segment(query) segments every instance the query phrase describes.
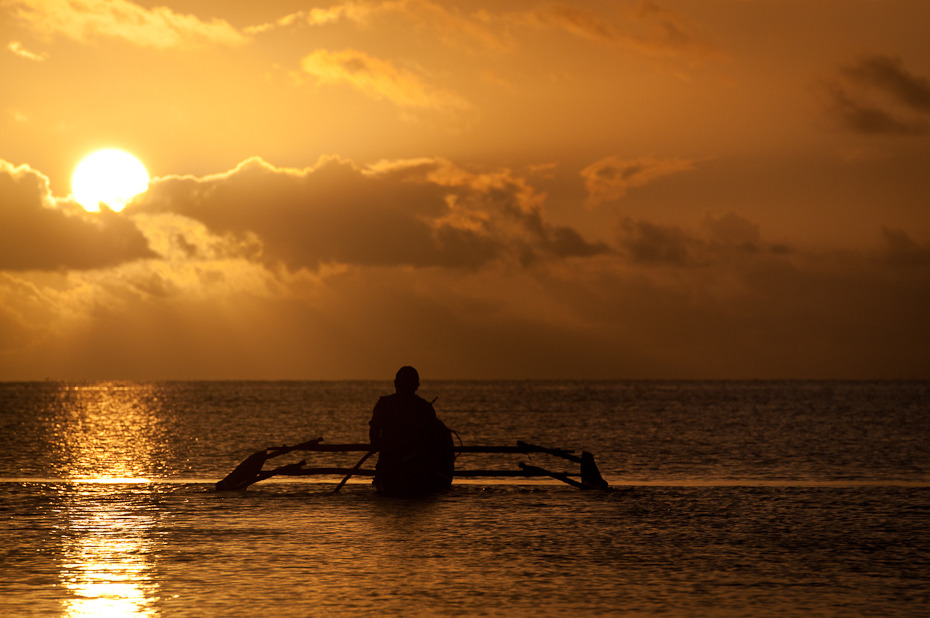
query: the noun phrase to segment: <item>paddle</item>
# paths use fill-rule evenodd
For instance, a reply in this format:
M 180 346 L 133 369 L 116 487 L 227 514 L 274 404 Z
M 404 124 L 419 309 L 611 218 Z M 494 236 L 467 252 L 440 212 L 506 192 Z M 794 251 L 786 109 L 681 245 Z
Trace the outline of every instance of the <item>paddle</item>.
M 291 446 L 269 447 L 251 454 L 244 460 L 228 475 L 215 485 L 216 491 L 228 491 L 244 489 L 249 485 L 265 478 L 260 476 L 264 463 L 269 459 L 297 450 L 305 450 L 321 443 L 322 437 Z
M 334 493 L 338 492 L 347 481 L 359 470 L 361 466 L 367 459 L 378 451 L 376 450 L 370 450 L 362 457 L 342 480 L 337 486 L 334 490 Z
M 609 487 L 607 481 L 603 479 L 595 462 L 593 455 L 587 451 L 583 451 L 580 470 L 583 484 L 585 488 L 605 490 Z

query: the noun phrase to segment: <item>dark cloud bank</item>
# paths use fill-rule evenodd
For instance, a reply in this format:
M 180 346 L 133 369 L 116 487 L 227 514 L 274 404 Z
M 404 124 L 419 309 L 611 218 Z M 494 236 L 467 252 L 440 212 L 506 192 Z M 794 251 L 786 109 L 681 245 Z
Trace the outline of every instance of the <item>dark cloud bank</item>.
M 143 199 L 126 210 L 130 213 L 177 213 L 203 223 L 213 232 L 243 238 L 253 234 L 261 243 L 263 260 L 278 261 L 291 269 L 315 269 L 326 262 L 373 266 L 405 266 L 474 269 L 511 256 L 526 264 L 543 258 L 588 256 L 607 251 L 603 245 L 587 242 L 574 229 L 545 224 L 539 205 L 541 200 L 522 180 L 505 173 L 489 175 L 471 174 L 442 161 L 423 160 L 363 169 L 336 158 L 326 158 L 310 170 L 279 170 L 257 159 L 248 160 L 228 174 L 205 178 L 171 177 L 155 182 Z
M 47 177 L 25 166 L 15 167 L 0 160 L 0 269 L 8 271 L 105 268 L 136 259 L 155 257 L 143 236 L 131 221 L 112 212 L 96 213 L 92 216 L 73 202 L 55 202 L 51 199 Z
M 854 251 L 803 248 L 768 242 L 757 224 L 735 213 L 708 216 L 689 227 L 620 216 L 609 244 L 588 241 L 572 229 L 545 222 L 542 195 L 510 172 L 472 173 L 440 160 L 407 161 L 362 168 L 331 157 L 306 170 L 283 170 L 253 159 L 226 173 L 204 178 L 170 177 L 155 181 L 149 192 L 121 213 L 82 213 L 75 204 L 51 200 L 46 179 L 32 170 L 7 166 L 0 172 L 0 270 L 98 269 L 126 262 L 169 260 L 147 248 L 144 232 L 162 216 L 195 220 L 218 238 L 229 238 L 234 256 L 267 266 L 270 278 L 282 266 L 294 273 L 336 263 L 351 268 L 328 275 L 309 303 L 286 289 L 292 279 L 281 277 L 276 293 L 250 294 L 246 289 L 229 298 L 194 295 L 169 285 L 157 295 L 135 289 L 81 327 L 82 339 L 46 343 L 63 371 L 81 366 L 97 375 L 114 375 L 132 366 L 135 377 L 326 377 L 370 376 L 393 363 L 387 351 L 404 349 L 448 377 L 927 377 L 926 349 L 930 348 L 930 244 L 897 228 L 878 230 L 875 249 Z M 12 360 L 44 331 L 25 288 L 7 276 L 7 293 L 23 295 L 21 308 L 0 313 L 0 326 Z M 191 261 L 200 260 L 196 228 L 175 227 L 176 241 Z M 344 365 L 313 365 L 311 350 L 341 350 Z M 218 263 L 203 272 L 217 281 L 234 273 Z M 172 340 L 184 354 L 150 354 Z M 137 286 L 146 269 L 122 279 Z M 88 349 L 95 352 L 98 365 L 88 365 Z
M 930 129 L 930 80 L 907 70 L 902 59 L 891 55 L 874 54 L 860 57 L 857 61 L 841 69 L 838 79 L 831 81 L 827 86 L 831 101 L 831 112 L 842 125 L 857 133 L 876 135 L 880 134 L 914 136 L 928 135 Z

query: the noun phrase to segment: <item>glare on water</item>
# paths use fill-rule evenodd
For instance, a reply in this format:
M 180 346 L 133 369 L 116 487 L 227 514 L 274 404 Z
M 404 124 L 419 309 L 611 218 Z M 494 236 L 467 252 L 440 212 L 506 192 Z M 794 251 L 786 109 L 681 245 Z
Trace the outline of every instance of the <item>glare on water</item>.
M 61 540 L 60 585 L 69 592 L 64 601 L 63 612 L 69 616 L 105 616 L 152 615 L 152 601 L 159 590 L 152 573 L 153 554 L 150 533 L 156 517 L 152 512 L 124 502 L 122 483 L 131 482 L 142 483 L 155 466 L 157 432 L 152 429 L 158 425 L 157 411 L 146 404 L 151 395 L 150 389 L 109 384 L 66 387 L 59 393 L 61 417 L 49 427 L 48 445 L 57 455 L 57 471 L 63 478 L 112 485 L 111 491 L 79 486 L 62 496 L 57 523 Z
M 105 616 L 154 615 L 153 602 L 158 593 L 158 585 L 154 578 L 153 563 L 155 553 L 150 536 L 155 519 L 154 514 L 134 505 L 126 505 L 122 499 L 114 500 L 105 494 L 102 499 L 92 497 L 99 491 L 85 491 L 83 497 L 79 489 L 76 496 L 66 498 L 61 519 L 62 557 L 60 574 L 61 584 L 69 593 L 64 600 L 64 611 L 66 616 Z M 114 487 L 114 493 L 123 489 Z
M 158 467 L 156 458 L 171 455 L 165 451 L 166 441 L 158 442 L 160 421 L 158 409 L 150 405 L 154 399 L 152 386 L 124 385 L 113 383 L 65 387 L 59 394 L 60 408 L 57 416 L 49 428 L 48 446 L 56 455 L 57 472 L 64 478 L 103 481 L 123 481 L 142 480 Z

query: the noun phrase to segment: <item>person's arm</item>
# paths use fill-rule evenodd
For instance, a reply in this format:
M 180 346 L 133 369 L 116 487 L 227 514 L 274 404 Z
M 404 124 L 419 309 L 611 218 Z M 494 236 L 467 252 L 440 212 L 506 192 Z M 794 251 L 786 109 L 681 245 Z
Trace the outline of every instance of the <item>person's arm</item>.
M 370 427 L 369 432 L 369 440 L 371 445 L 376 448 L 380 446 L 382 434 L 381 412 L 380 407 L 381 403 L 381 399 L 379 399 L 378 403 L 375 405 L 371 419 L 369 422 Z
M 373 420 L 368 424 L 370 424 L 369 435 L 369 442 L 374 448 L 378 448 L 380 445 L 380 428 L 376 426 Z

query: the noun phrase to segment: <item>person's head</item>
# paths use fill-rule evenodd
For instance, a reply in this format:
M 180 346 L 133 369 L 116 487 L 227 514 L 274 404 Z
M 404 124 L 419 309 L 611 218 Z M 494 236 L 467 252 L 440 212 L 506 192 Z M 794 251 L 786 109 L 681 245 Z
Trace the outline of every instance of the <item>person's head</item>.
M 419 386 L 419 376 L 417 370 L 411 366 L 404 366 L 397 371 L 394 381 L 395 388 L 398 393 L 415 393 Z

